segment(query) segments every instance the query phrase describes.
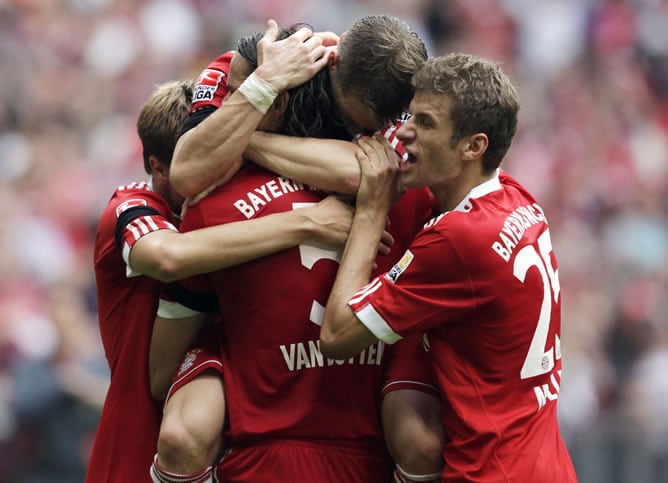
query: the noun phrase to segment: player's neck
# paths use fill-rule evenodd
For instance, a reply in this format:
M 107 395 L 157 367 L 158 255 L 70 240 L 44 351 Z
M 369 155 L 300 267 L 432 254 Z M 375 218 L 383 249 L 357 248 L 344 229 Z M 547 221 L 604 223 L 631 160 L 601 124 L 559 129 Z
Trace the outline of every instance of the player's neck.
M 469 194 L 476 187 L 488 181 L 496 176 L 496 171 L 489 174 L 471 174 L 463 173 L 459 176 L 450 180 L 442 185 L 429 187 L 437 200 L 441 212 L 454 210 Z

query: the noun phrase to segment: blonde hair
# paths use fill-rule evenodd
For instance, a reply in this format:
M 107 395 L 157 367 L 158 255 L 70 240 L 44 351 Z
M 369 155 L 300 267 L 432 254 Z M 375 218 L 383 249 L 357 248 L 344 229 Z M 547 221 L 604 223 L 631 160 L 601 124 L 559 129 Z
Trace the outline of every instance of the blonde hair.
M 145 171 L 150 175 L 151 171 L 149 160 L 150 155 L 156 156 L 160 161 L 169 166 L 171 162 L 172 155 L 183 125 L 188 116 L 192 99 L 194 83 L 192 79 L 170 81 L 157 85 L 140 112 L 136 125 L 138 134 L 142 144 Z

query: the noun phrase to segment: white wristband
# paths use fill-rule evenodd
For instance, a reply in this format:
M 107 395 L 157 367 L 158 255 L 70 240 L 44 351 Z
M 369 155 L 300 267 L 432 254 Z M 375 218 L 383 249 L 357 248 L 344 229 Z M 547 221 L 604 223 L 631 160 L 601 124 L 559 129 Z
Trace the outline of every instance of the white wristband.
M 253 72 L 242 82 L 238 89 L 241 94 L 246 98 L 251 105 L 260 112 L 264 114 L 268 111 L 279 93 L 273 86 L 258 76 Z

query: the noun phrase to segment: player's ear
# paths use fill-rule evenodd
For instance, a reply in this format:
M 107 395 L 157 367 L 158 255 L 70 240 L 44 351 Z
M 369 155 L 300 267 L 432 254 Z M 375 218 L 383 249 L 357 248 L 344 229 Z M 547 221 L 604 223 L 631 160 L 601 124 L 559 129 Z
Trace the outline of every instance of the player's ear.
M 271 107 L 271 109 L 276 116 L 279 116 L 283 114 L 287 108 L 289 99 L 289 93 L 286 91 L 281 91 L 274 101 Z
M 149 155 L 149 163 L 151 167 L 151 171 L 153 176 L 159 177 L 163 178 L 168 179 L 169 173 L 169 167 L 164 164 L 156 155 Z
M 464 149 L 463 155 L 465 160 L 476 159 L 481 158 L 484 153 L 487 149 L 489 142 L 486 134 L 482 133 L 477 133 L 470 136 L 465 144 Z

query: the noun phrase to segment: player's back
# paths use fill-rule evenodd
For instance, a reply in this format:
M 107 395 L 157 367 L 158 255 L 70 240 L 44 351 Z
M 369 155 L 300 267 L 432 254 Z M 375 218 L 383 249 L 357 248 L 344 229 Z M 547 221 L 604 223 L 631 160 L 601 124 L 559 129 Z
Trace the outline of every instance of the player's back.
M 381 431 L 376 415 L 377 393 L 381 381 L 384 344 L 378 343 L 352 360 L 336 361 L 323 357 L 319 349 L 319 334 L 323 308 L 334 280 L 340 254 L 312 244 L 305 244 L 211 274 L 218 295 L 223 322 L 223 358 L 230 373 L 224 376 L 230 414 L 230 434 L 232 441 L 245 444 L 256 439 L 279 438 L 307 438 L 341 440 L 364 439 L 380 439 Z M 199 212 L 205 214 L 205 225 L 267 215 L 319 202 L 323 197 L 323 193 L 252 165 L 243 170 L 221 189 L 200 203 Z M 184 221 L 184 229 L 191 229 L 189 214 Z
M 94 262 L 97 290 L 97 301 L 101 336 L 111 373 L 110 384 L 99 422 L 86 480 L 92 482 L 105 482 L 150 481 L 148 472 L 155 450 L 162 408 L 150 395 L 148 375 L 148 356 L 151 333 L 162 283 L 145 276 L 127 278 L 126 267 L 116 236 L 119 223 L 123 224 L 123 214 L 133 207 L 150 208 L 166 217 L 171 217 L 167 204 L 143 183 L 133 185 L 120 188 L 115 192 L 100 218 L 94 252 Z M 119 241 L 123 241 L 120 231 Z
M 279 466 L 294 477 L 312 478 L 331 466 L 340 466 L 349 458 L 354 471 L 366 471 L 363 477 L 350 476 L 354 482 L 385 474 L 391 469 L 384 445 L 378 412 L 382 380 L 385 345 L 380 341 L 350 360 L 338 361 L 325 358 L 319 350 L 319 336 L 322 313 L 338 267 L 339 253 L 326 250 L 314 244 L 303 245 L 217 272 L 210 276 L 219 298 L 223 337 L 221 352 L 224 364 L 225 391 L 229 418 L 229 431 L 226 437 L 234 451 L 223 462 L 223 477 L 243 482 L 266 477 L 260 472 L 268 466 L 256 464 L 259 456 L 252 457 L 251 472 L 243 478 L 243 448 L 254 447 L 288 448 L 289 455 L 262 456 L 263 461 L 280 473 Z M 184 218 L 183 229 L 188 230 L 201 226 L 263 216 L 319 202 L 324 194 L 299 183 L 286 179 L 250 164 L 244 168 L 228 183 L 201 202 Z M 355 469 L 352 460 L 361 454 L 367 466 L 371 460 L 373 469 Z M 320 456 L 328 460 L 319 462 Z

